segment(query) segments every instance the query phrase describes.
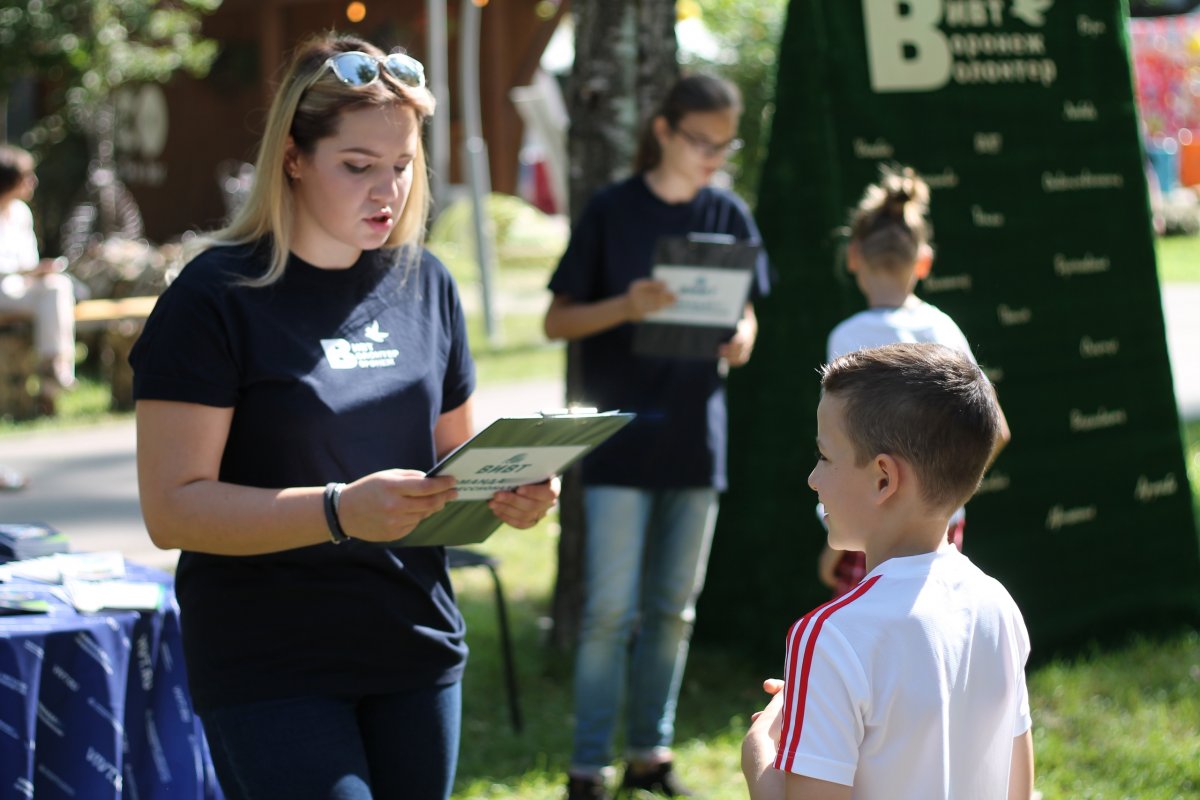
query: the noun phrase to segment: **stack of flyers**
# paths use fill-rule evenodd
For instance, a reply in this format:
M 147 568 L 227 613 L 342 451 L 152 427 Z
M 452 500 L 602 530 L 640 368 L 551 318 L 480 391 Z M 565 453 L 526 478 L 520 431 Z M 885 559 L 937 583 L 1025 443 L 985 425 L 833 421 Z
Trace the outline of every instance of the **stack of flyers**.
M 0 554 L 15 559 L 27 559 L 67 552 L 69 548 L 68 540 L 63 534 L 45 523 L 0 523 Z

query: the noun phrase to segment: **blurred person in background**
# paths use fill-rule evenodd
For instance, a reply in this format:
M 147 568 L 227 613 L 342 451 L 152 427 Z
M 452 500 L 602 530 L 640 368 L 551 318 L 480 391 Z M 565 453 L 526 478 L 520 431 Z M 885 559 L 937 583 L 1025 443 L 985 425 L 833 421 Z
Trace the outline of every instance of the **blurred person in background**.
M 75 384 L 75 350 L 74 291 L 70 277 L 60 274 L 66 265 L 65 259 L 40 259 L 30 203 L 38 183 L 33 155 L 13 145 L 0 145 L 0 313 L 29 314 L 33 321 L 35 346 L 39 359 L 38 373 L 39 381 L 38 411 L 46 415 L 54 415 L 59 394 Z

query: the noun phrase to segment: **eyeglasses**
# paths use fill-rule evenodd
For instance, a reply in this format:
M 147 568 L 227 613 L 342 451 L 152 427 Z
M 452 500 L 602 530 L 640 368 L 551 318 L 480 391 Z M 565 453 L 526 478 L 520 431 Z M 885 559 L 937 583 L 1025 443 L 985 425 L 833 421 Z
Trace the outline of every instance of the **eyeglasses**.
M 380 64 L 391 75 L 403 84 L 413 88 L 423 88 L 425 84 L 424 66 L 417 60 L 403 53 L 394 53 L 383 56 L 376 56 L 360 51 L 340 52 L 327 59 L 317 74 L 319 75 L 327 68 L 332 69 L 336 77 L 345 85 L 363 87 L 372 84 L 381 77 Z
M 745 143 L 739 138 L 734 138 L 722 143 L 714 143 L 702 136 L 690 132 L 682 128 L 673 128 L 697 153 L 707 158 L 711 158 L 739 151 Z

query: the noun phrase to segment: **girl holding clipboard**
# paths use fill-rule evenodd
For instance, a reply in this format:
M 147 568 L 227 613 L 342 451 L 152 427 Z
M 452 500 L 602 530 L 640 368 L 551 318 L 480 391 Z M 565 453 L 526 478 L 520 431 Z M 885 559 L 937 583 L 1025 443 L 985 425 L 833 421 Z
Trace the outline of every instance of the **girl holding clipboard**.
M 741 100 L 733 85 L 708 75 L 692 75 L 677 81 L 643 131 L 634 176 L 598 191 L 581 215 L 549 286 L 555 296 L 545 318 L 545 331 L 551 339 L 582 340 L 584 398 L 595 407 L 636 412 L 637 419 L 583 460 L 586 524 L 584 609 L 575 672 L 575 738 L 568 784 L 568 798 L 606 798 L 603 776 L 611 760 L 612 739 L 622 696 L 626 701 L 628 764 L 622 786 L 672 796 L 689 794 L 674 774 L 672 753 L 675 707 L 687 654 L 696 601 L 702 588 L 720 493 L 726 488 L 726 409 L 722 362 L 733 368 L 749 361 L 758 328 L 751 301 L 769 290 L 766 256 L 758 255 L 750 299 L 732 337 L 704 359 L 648 357 L 634 351 L 635 323 L 676 301 L 665 283 L 650 278 L 659 239 L 718 233 L 757 244 L 760 235 L 743 200 L 709 183 L 735 148 Z

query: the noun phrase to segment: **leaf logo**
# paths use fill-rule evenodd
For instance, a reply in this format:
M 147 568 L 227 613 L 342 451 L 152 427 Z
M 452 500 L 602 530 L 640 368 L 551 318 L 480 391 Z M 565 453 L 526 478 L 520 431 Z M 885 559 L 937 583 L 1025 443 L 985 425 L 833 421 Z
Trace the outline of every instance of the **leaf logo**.
M 1013 0 L 1010 10 L 1011 15 L 1022 20 L 1031 26 L 1038 27 L 1044 26 L 1046 14 L 1053 5 L 1054 0 Z
M 387 339 L 391 334 L 382 331 L 377 320 L 366 327 L 364 334 L 367 338 L 377 343 L 381 343 Z

